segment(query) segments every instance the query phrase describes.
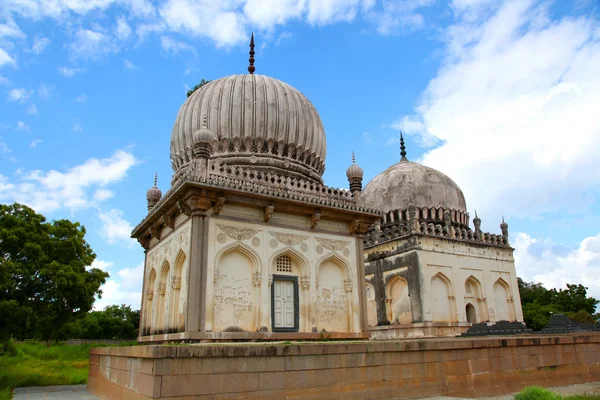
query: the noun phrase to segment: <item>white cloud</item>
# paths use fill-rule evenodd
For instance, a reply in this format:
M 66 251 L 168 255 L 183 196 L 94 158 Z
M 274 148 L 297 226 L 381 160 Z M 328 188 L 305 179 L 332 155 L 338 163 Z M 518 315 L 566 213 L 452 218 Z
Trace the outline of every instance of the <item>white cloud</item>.
M 92 262 L 92 265 L 88 268 L 96 268 L 104 271 L 108 271 L 108 269 L 114 265 L 114 262 L 96 259 Z
M 10 37 L 20 39 L 26 38 L 26 36 L 20 29 L 14 21 L 9 20 L 5 23 L 0 25 L 0 38 L 6 37 Z
M 41 83 L 39 88 L 38 89 L 38 94 L 40 98 L 44 100 L 48 99 L 51 95 L 53 90 L 54 90 L 54 86 L 53 85 L 49 85 L 45 83 Z
M 73 68 L 64 66 L 58 68 L 58 72 L 62 75 L 66 77 L 71 77 L 85 70 L 78 68 Z
M 514 241 L 515 253 L 515 262 L 518 275 L 527 281 L 539 282 L 548 288 L 566 288 L 566 284 L 582 284 L 590 289 L 588 294 L 600 299 L 600 235 L 584 238 L 577 247 L 572 248 L 553 243 L 549 240 L 537 240 L 524 233 L 518 233 Z
M 31 96 L 32 92 L 31 90 L 27 90 L 23 88 L 14 88 L 16 89 L 12 89 L 9 93 L 8 100 L 13 101 L 18 101 L 23 102 L 25 101 Z
M 99 31 L 89 29 L 79 28 L 75 33 L 73 42 L 68 45 L 71 60 L 88 59 L 97 59 L 101 57 L 118 51 L 119 47 L 109 35 Z
M 44 142 L 40 139 L 36 139 L 30 142 L 30 147 L 35 148 L 41 143 Z
M 17 131 L 21 131 L 30 132 L 30 128 L 27 124 L 22 121 L 18 121 L 17 124 L 16 129 Z
M 8 64 L 14 65 L 15 64 L 15 60 L 4 50 L 1 47 L 0 50 L 0 67 L 1 67 Z
M 135 70 L 140 68 L 135 64 L 132 62 L 128 60 L 125 60 L 124 63 L 124 68 L 127 70 Z
M 118 149 L 112 156 L 102 159 L 93 158 L 64 172 L 52 170 L 46 172 L 39 170 L 17 172 L 14 182 L 8 181 L 4 182 L 13 186 L 9 191 L 0 185 L 0 201 L 16 201 L 28 205 L 39 212 L 51 212 L 61 209 L 67 209 L 73 211 L 88 208 L 94 204 L 89 195 L 99 188 L 105 188 L 109 185 L 123 180 L 131 167 L 137 163 L 136 158 L 131 153 Z
M 0 75 L 0 85 L 8 85 L 10 84 L 10 80 L 9 79 L 5 77 Z
M 72 120 L 71 129 L 74 132 L 81 132 L 83 129 L 81 122 L 78 118 L 75 118 Z
M 108 189 L 104 188 L 100 188 L 95 191 L 94 195 L 94 199 L 97 201 L 104 201 L 114 197 L 114 192 Z
M 161 46 L 165 52 L 169 53 L 172 55 L 177 55 L 182 51 L 186 51 L 195 52 L 195 49 L 191 46 L 183 42 L 175 40 L 171 37 L 165 36 L 161 36 Z
M 46 47 L 51 43 L 50 39 L 43 37 L 37 36 L 34 40 L 34 42 L 32 48 L 33 53 L 37 54 L 41 54 Z
M 290 32 L 284 31 L 279 35 L 275 41 L 275 45 L 278 46 L 279 46 L 286 41 L 287 41 L 293 37 L 293 34 Z
M 544 16 L 544 10 L 536 7 L 532 1 L 505 1 L 499 9 L 475 14 L 485 20 L 465 20 L 462 13 L 457 15 L 458 22 L 448 30 L 446 58 L 436 77 L 430 81 L 413 115 L 399 119 L 398 124 L 408 133 L 418 134 L 426 144 L 433 138 L 443 144 L 423 155 L 423 162 L 448 174 L 462 187 L 469 205 L 477 209 L 482 218 L 500 220 L 500 214 L 529 218 L 566 210 L 586 210 L 593 200 L 594 193 L 600 185 L 598 150 L 600 146 L 600 74 L 600 37 L 594 17 L 565 18 L 551 23 Z
M 125 304 L 129 305 L 134 309 L 139 309 L 141 300 L 143 284 L 144 267 L 143 262 L 133 268 L 124 268 L 118 271 L 116 276 L 111 276 L 101 288 L 103 292 L 102 298 L 96 301 L 93 309 L 100 310 L 109 305 L 118 304 Z
M 117 23 L 115 29 L 115 34 L 117 38 L 121 40 L 125 40 L 129 38 L 131 35 L 132 31 L 125 17 L 122 16 L 117 19 Z
M 102 226 L 99 233 L 103 240 L 110 244 L 113 244 L 121 242 L 131 246 L 135 243 L 130 237 L 133 226 L 123 218 L 123 212 L 118 209 L 111 209 L 108 211 L 102 211 L 97 215 L 102 223 Z
M 82 92 L 75 100 L 75 102 L 83 104 L 84 103 L 87 101 L 87 96 L 83 93 Z
M 25 111 L 27 114 L 32 115 L 36 115 L 38 114 L 38 110 L 35 104 L 31 104 Z

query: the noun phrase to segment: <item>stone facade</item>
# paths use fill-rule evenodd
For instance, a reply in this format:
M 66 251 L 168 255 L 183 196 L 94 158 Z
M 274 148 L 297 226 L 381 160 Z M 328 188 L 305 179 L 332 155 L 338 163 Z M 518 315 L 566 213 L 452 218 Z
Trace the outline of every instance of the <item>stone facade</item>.
M 110 399 L 170 399 L 174 400 L 193 399 L 296 399 L 300 400 L 333 399 L 394 399 L 437 396 L 482 397 L 514 392 L 531 385 L 550 386 L 598 381 L 600 377 L 600 335 L 590 333 L 575 335 L 497 338 L 477 338 L 414 340 L 375 342 L 356 342 L 277 344 L 270 343 L 216 344 L 185 346 L 141 346 L 122 348 L 97 348 L 91 350 L 88 385 L 89 391 Z

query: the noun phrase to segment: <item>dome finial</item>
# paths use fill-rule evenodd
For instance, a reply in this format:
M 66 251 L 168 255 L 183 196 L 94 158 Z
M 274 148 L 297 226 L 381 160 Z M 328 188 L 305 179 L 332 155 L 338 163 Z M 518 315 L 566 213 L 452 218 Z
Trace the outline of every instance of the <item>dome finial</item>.
M 406 157 L 406 148 L 404 142 L 403 136 L 401 130 L 400 133 L 400 147 L 401 151 L 400 153 L 401 157 L 401 161 L 408 161 L 408 159 Z
M 155 173 L 154 182 L 154 187 L 157 187 L 157 173 Z
M 250 44 L 249 46 L 250 48 L 249 56 L 250 55 L 249 61 L 250 65 L 249 64 L 248 70 L 250 74 L 253 74 L 255 70 L 254 63 L 255 59 L 254 58 L 255 53 L 254 48 L 255 47 L 254 40 L 254 35 L 252 32 Z
M 352 164 L 356 164 L 355 154 L 353 150 L 352 155 Z

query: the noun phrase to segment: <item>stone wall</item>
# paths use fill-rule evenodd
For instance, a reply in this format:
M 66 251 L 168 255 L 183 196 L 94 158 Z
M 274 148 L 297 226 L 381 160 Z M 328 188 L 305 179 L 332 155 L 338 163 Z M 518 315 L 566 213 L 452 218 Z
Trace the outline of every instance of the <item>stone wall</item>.
M 207 344 L 180 346 L 140 346 L 124 348 L 97 348 L 91 350 L 88 388 L 94 393 L 109 399 L 250 399 L 391 399 L 434 396 L 480 397 L 512 392 L 531 385 L 553 386 L 600 380 L 600 334 L 500 338 L 444 339 L 373 342 L 342 342 L 283 344 L 257 343 L 233 344 Z

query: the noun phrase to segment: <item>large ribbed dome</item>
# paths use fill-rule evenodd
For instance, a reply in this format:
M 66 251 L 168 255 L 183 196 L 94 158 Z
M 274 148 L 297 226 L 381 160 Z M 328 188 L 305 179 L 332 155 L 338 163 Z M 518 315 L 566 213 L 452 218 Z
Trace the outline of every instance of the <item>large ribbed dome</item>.
M 326 142 L 324 130 L 319 116 L 314 106 L 303 94 L 289 85 L 276 79 L 256 74 L 244 74 L 225 77 L 206 84 L 191 95 L 180 108 L 171 136 L 171 155 L 172 165 L 176 175 L 192 158 L 193 138 L 195 132 L 203 127 L 203 121 L 206 117 L 206 127 L 216 136 L 218 143 L 213 144 L 214 152 L 211 158 L 226 166 L 242 166 L 256 170 L 281 172 L 289 176 L 321 182 L 326 154 Z
M 400 209 L 405 211 L 411 201 L 418 207 L 439 208 L 466 212 L 466 204 L 464 196 L 460 188 L 451 178 L 436 170 L 414 162 L 403 160 L 378 175 L 367 184 L 362 193 L 362 199 L 365 205 L 387 212 Z

